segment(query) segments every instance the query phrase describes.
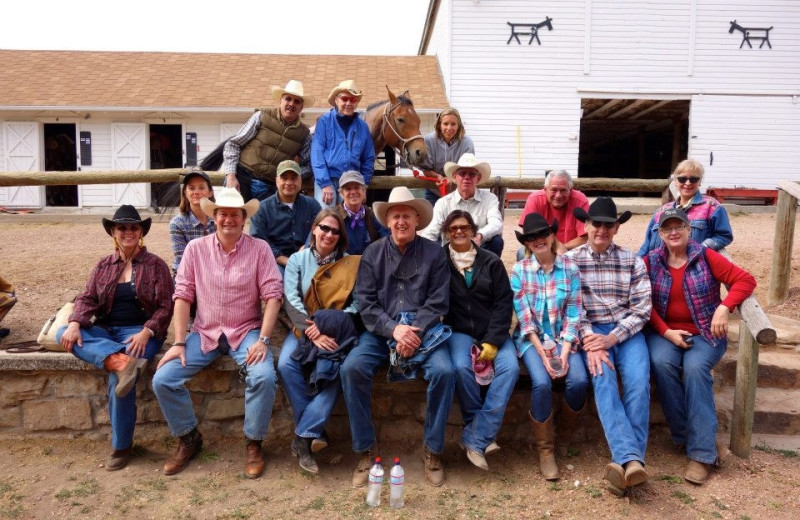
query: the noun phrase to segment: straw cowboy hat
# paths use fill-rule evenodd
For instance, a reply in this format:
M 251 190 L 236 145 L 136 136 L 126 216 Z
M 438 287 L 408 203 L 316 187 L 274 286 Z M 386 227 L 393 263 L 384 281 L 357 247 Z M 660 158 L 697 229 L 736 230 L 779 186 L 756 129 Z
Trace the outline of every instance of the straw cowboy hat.
M 491 168 L 489 164 L 485 162 L 479 162 L 473 153 L 465 153 L 459 158 L 457 163 L 453 162 L 446 162 L 444 166 L 445 175 L 452 180 L 455 173 L 458 169 L 465 168 L 473 169 L 479 172 L 481 176 L 480 182 L 485 182 L 491 176 Z
M 575 208 L 573 212 L 574 216 L 581 222 L 586 222 L 586 219 L 597 222 L 610 222 L 623 224 L 631 218 L 632 214 L 629 210 L 618 216 L 616 205 L 612 198 L 604 196 L 600 196 L 589 207 L 588 213 L 582 208 Z
M 516 237 L 521 244 L 525 245 L 526 241 L 529 241 L 531 236 L 546 230 L 549 230 L 552 234 L 556 234 L 558 230 L 558 221 L 556 218 L 552 225 L 548 224 L 544 216 L 536 212 L 527 213 L 522 226 L 522 232 L 515 230 Z
M 240 192 L 234 188 L 222 188 L 216 196 L 216 202 L 212 201 L 208 198 L 202 198 L 200 204 L 204 213 L 208 216 L 213 217 L 214 210 L 218 208 L 239 208 L 246 210 L 246 218 L 252 217 L 258 209 L 260 204 L 259 200 L 254 198 L 245 204 Z
M 315 99 L 313 96 L 304 94 L 304 90 L 302 82 L 295 80 L 289 80 L 289 81 L 284 88 L 275 85 L 270 88 L 272 95 L 276 100 L 280 100 L 283 95 L 288 93 L 302 99 L 304 107 L 313 106 Z
M 113 227 L 118 224 L 139 224 L 142 229 L 142 237 L 147 235 L 151 227 L 152 219 L 150 218 L 142 219 L 136 209 L 131 205 L 126 204 L 117 209 L 112 219 L 102 218 L 102 223 L 107 233 L 111 236 L 112 234 Z
M 386 217 L 390 209 L 396 206 L 407 206 L 412 208 L 419 214 L 419 224 L 416 229 L 422 229 L 428 226 L 432 219 L 432 206 L 428 200 L 415 198 L 411 192 L 407 187 L 401 186 L 392 189 L 387 202 L 382 202 L 376 201 L 373 205 L 373 210 L 377 219 L 383 226 L 388 228 Z
M 363 91 L 359 90 L 356 86 L 354 80 L 344 80 L 332 90 L 328 97 L 328 101 L 331 106 L 335 106 L 335 98 L 341 93 L 345 92 L 350 94 L 356 97 L 360 100 L 363 95 Z

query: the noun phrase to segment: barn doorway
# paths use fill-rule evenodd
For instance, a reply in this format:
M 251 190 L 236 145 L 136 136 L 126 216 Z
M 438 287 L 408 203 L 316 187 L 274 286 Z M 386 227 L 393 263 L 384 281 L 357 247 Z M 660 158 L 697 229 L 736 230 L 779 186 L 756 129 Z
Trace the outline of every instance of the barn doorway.
M 149 129 L 149 154 L 150 160 L 149 169 L 181 168 L 183 155 L 181 135 L 182 135 L 182 124 L 150 124 Z M 175 187 L 175 183 L 168 182 L 166 183 L 151 183 L 152 205 L 154 209 L 179 205 L 179 191 Z
M 609 99 L 583 98 L 581 104 L 583 113 L 580 124 L 579 177 L 598 177 L 652 179 L 662 179 L 668 177 L 678 162 L 686 158 L 688 151 L 688 134 L 690 103 L 689 99 Z
M 45 149 L 44 171 L 77 171 L 76 124 L 55 123 L 51 124 L 43 124 Z M 73 206 L 78 206 L 78 185 L 66 185 L 64 186 L 45 186 L 46 206 L 68 207 Z

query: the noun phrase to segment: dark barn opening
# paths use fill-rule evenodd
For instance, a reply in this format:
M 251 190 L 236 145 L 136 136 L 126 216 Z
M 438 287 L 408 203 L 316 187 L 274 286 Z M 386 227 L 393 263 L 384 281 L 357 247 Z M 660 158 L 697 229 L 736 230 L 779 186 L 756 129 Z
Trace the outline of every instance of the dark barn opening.
M 149 129 L 149 135 L 150 169 L 182 168 L 183 164 L 182 133 L 182 126 L 171 124 L 150 124 Z M 151 183 L 152 204 L 154 208 L 168 205 L 177 205 L 177 201 L 174 196 L 170 196 L 170 188 L 174 183 Z
M 78 171 L 77 159 L 76 128 L 75 124 L 56 123 L 52 124 L 48 123 L 44 125 L 44 171 Z M 74 185 L 67 185 L 63 186 L 45 186 L 46 206 L 78 206 L 78 187 Z

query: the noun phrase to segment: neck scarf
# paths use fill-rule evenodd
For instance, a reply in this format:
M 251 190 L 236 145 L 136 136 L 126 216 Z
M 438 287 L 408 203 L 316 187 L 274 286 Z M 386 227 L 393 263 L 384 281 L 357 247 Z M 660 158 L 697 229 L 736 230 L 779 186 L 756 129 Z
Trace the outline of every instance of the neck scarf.
M 323 257 L 319 254 L 315 247 L 311 247 L 312 253 L 318 265 L 325 265 L 331 263 L 336 260 L 336 255 L 337 251 L 335 250 L 329 254 Z
M 462 275 L 466 277 L 466 272 L 471 270 L 477 254 L 475 247 L 471 247 L 467 252 L 457 252 L 450 245 L 449 250 L 451 260 Z
M 346 212 L 346 214 L 351 218 L 350 225 L 351 229 L 356 229 L 357 226 L 364 227 L 366 222 L 364 220 L 365 216 L 365 207 L 363 204 L 357 212 L 354 212 L 349 209 L 346 204 L 342 204 Z

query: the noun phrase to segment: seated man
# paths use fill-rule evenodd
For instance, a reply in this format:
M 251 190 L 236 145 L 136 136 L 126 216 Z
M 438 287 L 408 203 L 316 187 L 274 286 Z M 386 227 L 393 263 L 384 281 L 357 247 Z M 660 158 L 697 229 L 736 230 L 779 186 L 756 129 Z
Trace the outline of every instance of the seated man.
M 172 435 L 179 438 L 177 449 L 164 465 L 164 475 L 179 473 L 202 448 L 202 437 L 198 430 L 191 397 L 185 385 L 197 373 L 223 354 L 228 354 L 241 368 L 240 374 L 245 375 L 245 396 L 244 429 L 247 459 L 245 473 L 248 478 L 257 478 L 263 472 L 264 458 L 261 443 L 266 438 L 275 394 L 276 376 L 268 343 L 282 302 L 283 284 L 272 254 L 266 243 L 243 234 L 245 220 L 256 211 L 259 202 L 254 199 L 245 204 L 239 192 L 233 188 L 223 188 L 215 203 L 204 197 L 201 203 L 204 212 L 217 223 L 217 233 L 190 241 L 187 245 L 176 279 L 174 322 L 176 339 L 160 361 L 153 379 L 153 389 Z M 192 333 L 186 336 L 190 305 L 198 304 Z M 261 302 L 267 302 L 262 316 Z
M 367 188 L 363 176 L 357 171 L 351 170 L 344 173 L 340 178 L 339 191 L 342 202 L 335 207 L 336 212 L 343 218 L 348 241 L 347 253 L 353 255 L 361 255 L 369 244 L 383 237 L 388 236 L 389 231 L 378 222 L 372 209 L 365 204 Z
M 550 171 L 546 176 L 543 189 L 534 192 L 529 195 L 519 221 L 519 226 L 523 225 L 526 216 L 532 212 L 538 213 L 544 217 L 551 226 L 556 219 L 558 223 L 558 230 L 556 236 L 558 243 L 558 255 L 586 243 L 587 237 L 583 222 L 579 221 L 574 215 L 574 209 L 581 208 L 588 211 L 589 205 L 587 197 L 580 191 L 573 189 L 573 181 L 571 175 L 564 169 Z M 517 260 L 521 259 L 524 252 L 524 247 L 518 251 Z
M 622 497 L 626 488 L 645 483 L 649 477 L 643 465 L 648 436 L 650 401 L 650 372 L 648 348 L 641 331 L 649 319 L 652 305 L 650 281 L 643 261 L 634 252 L 616 245 L 613 240 L 621 225 L 631 217 L 629 210 L 618 217 L 615 203 L 610 197 L 599 197 L 590 205 L 588 213 L 581 208 L 575 209 L 575 217 L 585 223 L 588 243 L 578 247 L 565 255 L 577 263 L 581 280 L 582 305 L 580 329 L 584 359 L 592 377 L 596 406 L 612 456 L 612 462 L 607 465 L 604 476 L 612 493 Z M 622 397 L 619 390 L 617 379 L 618 373 L 622 380 Z
M 485 162 L 479 162 L 473 154 L 465 153 L 459 158 L 458 163 L 449 162 L 444 165 L 445 175 L 456 183 L 457 190 L 437 200 L 434 208 L 432 222 L 420 233 L 423 237 L 444 243 L 444 239 L 441 235 L 441 226 L 447 216 L 455 209 L 467 211 L 473 217 L 478 230 L 473 240 L 477 246 L 482 247 L 500 257 L 504 245 L 502 234 L 503 221 L 499 208 L 498 197 L 488 190 L 478 190 L 477 185 L 481 182 L 485 182 L 491 175 L 491 166 Z
M 353 486 L 360 487 L 366 485 L 372 458 L 377 450 L 375 430 L 371 417 L 371 389 L 373 377 L 379 367 L 390 361 L 390 344 L 396 344 L 396 358 L 419 360 L 424 377 L 428 381 L 426 418 L 424 429 L 424 463 L 426 480 L 433 486 L 441 486 L 444 481 L 444 473 L 440 457 L 444 450 L 445 429 L 455 387 L 455 377 L 447 346 L 439 348 L 443 333 L 441 320 L 448 310 L 450 274 L 445 253 L 439 245 L 417 235 L 415 231 L 431 221 L 431 204 L 423 199 L 415 199 L 407 187 L 397 187 L 392 190 L 388 202 L 375 202 L 375 213 L 379 221 L 390 230 L 390 235 L 369 245 L 362 256 L 356 284 L 359 311 L 366 330 L 342 364 L 341 371 L 343 393 L 349 416 L 354 451 L 362 455 L 353 476 Z
M 251 221 L 250 234 L 267 242 L 271 248 L 281 274 L 283 274 L 287 262 L 290 256 L 302 248 L 310 234 L 313 222 L 321 207 L 317 201 L 300 193 L 301 182 L 300 167 L 295 161 L 285 160 L 278 165 L 276 182 L 277 186 L 277 193 L 262 201 L 257 212 Z

